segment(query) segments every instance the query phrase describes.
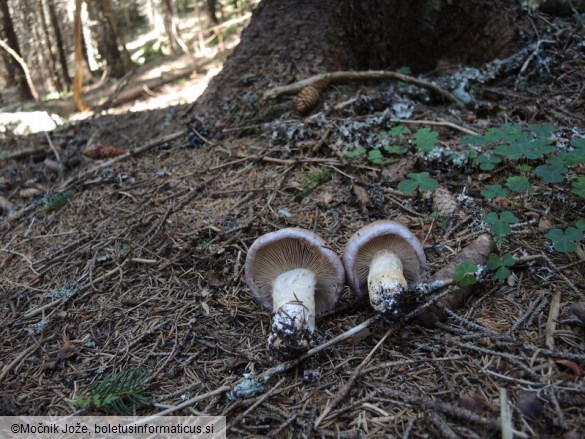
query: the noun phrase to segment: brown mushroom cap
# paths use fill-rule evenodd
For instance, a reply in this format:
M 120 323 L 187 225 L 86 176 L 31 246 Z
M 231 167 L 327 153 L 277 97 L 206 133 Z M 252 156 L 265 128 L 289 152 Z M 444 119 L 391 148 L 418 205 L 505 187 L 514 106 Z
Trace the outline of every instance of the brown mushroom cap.
M 249 248 L 245 265 L 245 275 L 247 284 L 258 302 L 266 309 L 272 311 L 272 283 L 277 276 L 287 271 L 300 268 L 311 270 L 316 275 L 315 300 L 316 317 L 334 308 L 338 301 L 344 286 L 345 278 L 345 271 L 342 263 L 338 255 L 328 247 L 323 239 L 311 231 L 300 228 L 287 228 L 266 234 L 258 238 Z
M 397 222 L 389 220 L 380 220 L 365 226 L 356 232 L 347 243 L 342 259 L 346 270 L 347 282 L 353 291 L 359 296 L 368 295 L 367 281 L 370 264 L 374 255 L 381 250 L 389 249 L 399 257 L 402 263 L 404 276 L 408 283 L 409 287 L 423 280 L 426 266 L 426 259 L 422 245 L 415 235 L 403 225 Z

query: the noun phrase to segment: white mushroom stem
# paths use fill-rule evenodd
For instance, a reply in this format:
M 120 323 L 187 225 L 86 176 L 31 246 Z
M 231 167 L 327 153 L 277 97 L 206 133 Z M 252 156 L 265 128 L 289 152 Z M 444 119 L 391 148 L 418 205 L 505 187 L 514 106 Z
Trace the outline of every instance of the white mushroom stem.
M 273 280 L 273 303 L 274 319 L 273 326 L 278 325 L 283 328 L 293 327 L 299 330 L 308 330 L 313 333 L 315 326 L 315 296 L 316 276 L 312 271 L 305 269 L 294 269 L 281 274 Z
M 376 253 L 373 257 L 370 266 L 368 276 L 368 287 L 371 305 L 377 311 L 383 313 L 393 310 L 397 303 L 397 299 L 402 292 L 407 289 L 408 284 L 403 274 L 403 266 L 400 258 L 390 251 L 383 250 Z

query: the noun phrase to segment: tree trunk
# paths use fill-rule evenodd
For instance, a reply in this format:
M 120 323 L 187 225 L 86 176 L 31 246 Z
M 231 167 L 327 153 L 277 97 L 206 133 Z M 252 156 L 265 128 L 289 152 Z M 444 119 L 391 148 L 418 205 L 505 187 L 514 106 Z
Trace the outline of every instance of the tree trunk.
M 310 75 L 340 70 L 393 69 L 408 65 L 416 74 L 433 69 L 439 61 L 470 64 L 476 64 L 510 54 L 517 40 L 514 27 L 521 13 L 515 0 L 420 0 L 415 2 L 404 0 L 371 0 L 367 2 L 352 0 L 263 0 L 257 8 L 250 24 L 243 34 L 240 44 L 225 64 L 221 73 L 214 78 L 194 108 L 195 111 L 223 119 L 223 123 L 234 124 L 237 115 L 238 123 L 247 123 L 259 114 L 259 96 L 268 88 L 302 79 Z
M 47 0 L 47 7 L 51 24 L 54 34 L 56 47 L 59 59 L 59 63 L 61 68 L 62 76 L 67 88 L 70 87 L 72 82 L 69 73 L 62 35 L 61 32 L 61 24 L 58 18 L 57 13 L 55 7 L 54 0 Z
M 87 4 L 89 16 L 93 23 L 90 27 L 93 35 L 97 43 L 98 51 L 103 60 L 109 69 L 111 76 L 118 78 L 122 77 L 126 72 L 126 67 L 124 63 L 123 54 L 119 49 L 118 42 L 120 39 L 116 31 L 117 26 L 112 20 L 111 5 L 109 0 L 87 0 Z
M 28 100 L 33 99 L 33 94 L 27 81 L 25 72 L 21 65 L 12 57 L 7 59 L 7 66 L 10 75 L 14 78 L 14 82 L 22 99 Z M 0 11 L 4 37 L 8 45 L 20 57 L 20 51 L 17 37 L 14 28 L 7 1 L 5 0 L 0 0 Z
M 50 62 L 51 74 L 55 88 L 55 89 L 60 92 L 64 90 L 63 83 L 57 69 L 57 61 L 54 49 L 55 49 L 55 45 L 52 42 L 51 36 L 48 25 L 45 4 L 44 0 L 38 3 L 38 15 L 40 19 L 43 31 L 45 47 L 45 51 L 48 53 Z

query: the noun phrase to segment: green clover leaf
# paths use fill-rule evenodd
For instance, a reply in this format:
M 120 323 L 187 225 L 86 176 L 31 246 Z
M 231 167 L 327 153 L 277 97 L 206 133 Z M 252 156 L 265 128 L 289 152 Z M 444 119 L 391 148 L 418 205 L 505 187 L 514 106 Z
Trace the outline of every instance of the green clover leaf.
M 544 236 L 549 239 L 552 243 L 555 250 L 563 253 L 575 251 L 577 247 L 575 243 L 583 238 L 583 232 L 573 227 L 570 227 L 565 230 L 560 229 L 556 228 L 551 230 L 546 234 Z
M 456 284 L 462 287 L 466 287 L 474 284 L 477 282 L 477 278 L 478 266 L 469 260 L 465 260 L 456 267 L 454 271 L 453 279 Z
M 497 197 L 506 197 L 509 193 L 509 191 L 498 184 L 492 185 L 486 185 L 484 190 L 481 191 L 481 195 L 485 197 L 489 202 Z
M 428 128 L 422 128 L 417 131 L 414 136 L 414 142 L 418 150 L 422 151 L 427 153 L 433 150 L 435 146 L 438 142 L 438 133 L 433 131 Z
M 522 192 L 531 188 L 532 186 L 526 177 L 522 176 L 513 176 L 508 178 L 506 181 L 506 186 L 514 192 Z

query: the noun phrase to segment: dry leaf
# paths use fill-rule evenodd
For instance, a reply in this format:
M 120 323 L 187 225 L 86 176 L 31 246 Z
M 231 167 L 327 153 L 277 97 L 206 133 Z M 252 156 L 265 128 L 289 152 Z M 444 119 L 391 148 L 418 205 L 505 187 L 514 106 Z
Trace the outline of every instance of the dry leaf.
M 582 371 L 579 365 L 576 363 L 572 361 L 564 359 L 559 359 L 554 362 L 565 367 L 571 370 L 576 377 L 581 377 L 582 375 Z
M 109 145 L 105 145 L 98 143 L 88 147 L 83 151 L 83 155 L 91 159 L 96 160 L 104 159 L 113 157 L 121 155 L 127 152 L 125 148 Z
M 387 167 L 382 170 L 382 175 L 386 181 L 391 183 L 394 182 L 401 181 L 407 178 L 407 174 L 411 172 L 416 160 L 412 158 L 404 158 L 393 164 Z
M 353 344 L 357 344 L 368 337 L 370 334 L 370 330 L 367 328 L 362 329 L 362 330 L 350 337 L 349 342 Z
M 206 275 L 206 279 L 208 283 L 212 286 L 217 287 L 221 287 L 225 285 L 225 283 L 219 276 L 216 271 L 212 270 L 208 270 Z
M 78 354 L 82 348 L 81 344 L 77 343 L 67 342 L 62 346 L 61 346 L 57 352 L 57 358 L 62 360 L 65 359 L 70 358 Z
M 363 186 L 358 185 L 354 184 L 353 187 L 353 192 L 356 196 L 361 206 L 365 209 L 372 207 L 372 203 L 367 191 Z
M 210 313 L 210 309 L 209 305 L 205 302 L 201 302 L 201 305 L 206 315 L 209 315 Z

